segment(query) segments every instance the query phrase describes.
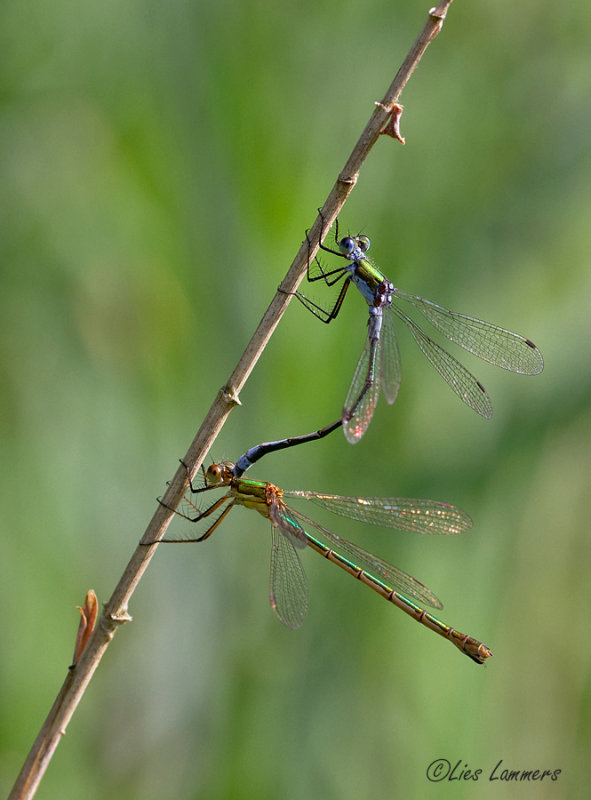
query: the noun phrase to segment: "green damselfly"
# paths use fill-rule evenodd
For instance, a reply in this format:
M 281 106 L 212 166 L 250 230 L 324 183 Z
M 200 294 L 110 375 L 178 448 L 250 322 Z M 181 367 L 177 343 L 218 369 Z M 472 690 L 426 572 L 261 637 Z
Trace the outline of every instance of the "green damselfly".
M 195 488 L 189 479 L 191 493 L 185 496 L 182 508 L 176 514 L 193 523 L 214 519 L 198 538 L 162 539 L 163 543 L 201 542 L 209 537 L 234 506 L 240 505 L 257 511 L 271 522 L 272 538 L 270 581 L 270 603 L 279 620 L 289 628 L 298 628 L 302 623 L 308 609 L 308 585 L 298 553 L 308 546 L 368 586 L 426 627 L 447 639 L 479 665 L 493 655 L 488 647 L 470 636 L 463 634 L 434 617 L 421 607 L 443 608 L 441 602 L 427 587 L 407 573 L 335 534 L 286 504 L 285 499 L 300 499 L 312 502 L 334 513 L 371 524 L 424 534 L 457 534 L 471 529 L 471 520 L 463 511 L 449 504 L 420 499 L 348 497 L 305 491 L 283 491 L 272 483 L 242 478 L 243 471 L 266 453 L 316 438 L 337 428 L 340 420 L 314 434 L 266 443 L 250 449 L 236 464 L 228 461 L 213 464 L 205 471 L 202 467 L 203 487 Z M 200 509 L 191 498 L 218 488 L 227 488 L 228 492 L 204 509 Z
M 333 308 L 325 309 L 300 292 L 294 294 L 321 321 L 328 323 L 337 317 L 350 284 L 355 283 L 369 306 L 368 334 L 345 401 L 343 411 L 343 427 L 346 438 L 352 443 L 358 442 L 365 432 L 373 416 L 381 387 L 389 404 L 395 403 L 401 379 L 400 355 L 392 315 L 383 311 L 388 309 L 404 323 L 424 354 L 461 400 L 483 417 L 490 418 L 493 412 L 490 400 L 482 384 L 454 357 L 432 339 L 399 307 L 398 302 L 403 301 L 421 312 L 429 322 L 451 341 L 491 364 L 522 374 L 539 374 L 543 368 L 543 359 L 539 350 L 531 340 L 493 324 L 442 307 L 424 298 L 404 292 L 393 285 L 366 256 L 371 243 L 367 235 L 348 236 L 338 240 L 338 221 L 335 226 L 336 251 L 320 243 L 320 248 L 344 259 L 349 263 L 327 272 L 316 257 L 308 267 L 307 278 L 310 283 L 322 279 L 329 287 L 345 279 Z

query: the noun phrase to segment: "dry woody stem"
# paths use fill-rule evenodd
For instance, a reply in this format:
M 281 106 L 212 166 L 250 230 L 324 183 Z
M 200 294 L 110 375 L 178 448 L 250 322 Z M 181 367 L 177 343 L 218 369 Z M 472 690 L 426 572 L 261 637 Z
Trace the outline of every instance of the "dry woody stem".
M 129 600 L 156 550 L 157 542 L 162 538 L 187 487 L 187 471 L 180 465 L 162 500 L 164 505 L 158 505 L 141 541 L 155 544 L 137 547 L 83 650 L 76 653 L 77 661 L 68 672 L 66 679 L 13 787 L 9 800 L 22 800 L 33 797 L 54 752 L 101 659 L 119 626 L 131 619 L 127 610 Z M 401 140 L 399 129 L 400 107 L 397 102 L 404 87 L 429 44 L 439 33 L 452 0 L 444 0 L 430 10 L 427 21 L 381 101 L 376 102 L 372 115 L 310 230 L 309 241 L 315 243 L 322 241 L 356 184 L 359 172 L 369 152 L 382 132 Z M 239 394 L 279 322 L 318 248 L 305 240 L 226 385 L 219 391 L 207 415 L 183 459 L 193 476 L 199 468 L 233 408 L 240 404 Z

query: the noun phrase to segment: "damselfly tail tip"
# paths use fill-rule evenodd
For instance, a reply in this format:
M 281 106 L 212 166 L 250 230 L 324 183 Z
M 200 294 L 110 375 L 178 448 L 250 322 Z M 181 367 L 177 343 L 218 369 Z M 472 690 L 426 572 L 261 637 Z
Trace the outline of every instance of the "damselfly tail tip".
M 482 665 L 493 655 L 491 650 L 484 644 L 480 643 L 477 649 L 473 650 L 465 650 L 466 654 L 476 663 Z

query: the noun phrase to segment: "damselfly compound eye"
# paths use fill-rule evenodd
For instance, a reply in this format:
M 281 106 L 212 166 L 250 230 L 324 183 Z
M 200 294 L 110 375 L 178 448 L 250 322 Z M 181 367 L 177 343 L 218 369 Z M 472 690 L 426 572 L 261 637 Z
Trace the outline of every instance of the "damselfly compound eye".
M 344 237 L 339 243 L 339 248 L 344 255 L 350 255 L 355 249 L 355 240 L 350 237 Z

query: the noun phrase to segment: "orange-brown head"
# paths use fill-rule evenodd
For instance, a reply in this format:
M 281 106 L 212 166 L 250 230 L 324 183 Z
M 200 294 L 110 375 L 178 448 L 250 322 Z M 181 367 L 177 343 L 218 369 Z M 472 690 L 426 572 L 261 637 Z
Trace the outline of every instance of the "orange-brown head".
M 223 461 L 225 462 L 215 463 L 210 465 L 205 472 L 205 481 L 207 486 L 218 486 L 230 485 L 231 482 L 234 476 L 234 464 L 229 461 Z

